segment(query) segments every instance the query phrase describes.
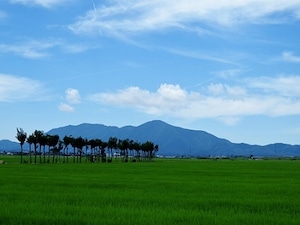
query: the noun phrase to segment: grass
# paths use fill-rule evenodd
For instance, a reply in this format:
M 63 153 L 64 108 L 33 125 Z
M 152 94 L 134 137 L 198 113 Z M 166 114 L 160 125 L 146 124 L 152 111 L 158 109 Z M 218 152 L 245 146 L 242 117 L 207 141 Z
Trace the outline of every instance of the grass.
M 275 225 L 300 224 L 300 216 L 300 161 L 280 160 L 267 160 L 261 161 L 239 160 L 235 161 L 225 160 L 216 161 L 212 160 L 158 160 L 154 162 L 85 164 L 40 164 L 34 165 L 14 163 L 18 162 L 18 158 L 4 158 L 0 156 L 0 160 L 4 160 L 9 163 L 0 166 L 0 224 L 144 224 L 238 224 L 269 224 Z

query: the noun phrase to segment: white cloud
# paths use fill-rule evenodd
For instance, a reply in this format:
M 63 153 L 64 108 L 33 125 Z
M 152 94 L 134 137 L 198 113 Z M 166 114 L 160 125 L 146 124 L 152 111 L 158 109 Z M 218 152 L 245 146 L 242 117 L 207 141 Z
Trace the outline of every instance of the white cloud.
M 263 78 L 254 78 L 241 81 L 240 86 L 232 86 L 228 84 L 211 84 L 205 88 L 203 92 L 189 92 L 185 90 L 178 85 L 168 84 L 162 84 L 157 90 L 153 92 L 136 87 L 130 87 L 119 91 L 115 93 L 100 93 L 90 96 L 90 100 L 100 103 L 134 108 L 151 115 L 165 115 L 174 117 L 187 119 L 214 118 L 222 121 L 228 124 L 235 124 L 241 117 L 252 115 L 281 116 L 293 115 L 300 114 L 300 91 L 295 88 L 300 86 L 300 76 L 291 76 L 289 77 Z
M 300 56 L 296 56 L 291 52 L 284 52 L 282 55 L 283 60 L 290 62 L 299 63 L 300 63 Z
M 106 4 L 90 10 L 75 23 L 69 27 L 76 33 L 99 33 L 99 31 L 103 31 L 112 35 L 129 34 L 135 34 L 141 32 L 165 29 L 170 28 L 199 30 L 201 23 L 225 26 L 231 26 L 236 24 L 247 23 L 257 24 L 258 23 L 279 23 L 286 22 L 287 18 L 298 19 L 297 14 L 300 8 L 300 2 L 297 0 L 277 0 L 276 2 L 268 0 L 236 0 L 238 1 L 226 0 L 221 1 L 215 0 L 208 1 L 202 0 L 198 1 L 192 0 L 179 0 L 175 3 L 171 0 L 166 0 L 162 1 L 156 0 L 116 0 Z
M 24 77 L 21 77 L 12 75 L 2 74 L 0 72 L 0 102 L 20 101 L 25 100 L 37 100 L 42 97 L 43 90 L 44 88 L 42 84 L 38 81 Z
M 79 104 L 81 102 L 80 97 L 79 91 L 77 89 L 69 88 L 65 91 L 66 97 L 66 99 L 69 104 Z
M 33 6 L 35 5 L 43 7 L 48 8 L 58 5 L 64 4 L 71 1 L 75 1 L 73 0 L 10 0 L 11 3 L 18 3 L 20 4 Z
M 208 89 L 208 91 L 214 95 L 219 95 L 223 93 L 224 93 L 224 85 L 222 84 L 210 84 L 207 89 Z
M 60 111 L 67 112 L 74 112 L 75 111 L 74 107 L 71 106 L 65 103 L 60 103 L 58 107 Z
M 299 98 L 300 96 L 300 76 L 281 76 L 274 78 L 266 77 L 262 77 L 254 79 L 245 79 L 246 82 L 248 82 L 249 87 L 254 88 L 257 90 L 259 90 L 264 93 L 277 95 L 281 96 L 292 97 L 290 98 L 295 97 Z
M 68 103 L 60 103 L 58 106 L 59 110 L 65 112 L 74 112 L 75 110 L 74 106 L 73 105 L 82 103 L 81 102 L 81 98 L 78 90 L 73 88 L 69 88 L 65 90 L 65 101 Z

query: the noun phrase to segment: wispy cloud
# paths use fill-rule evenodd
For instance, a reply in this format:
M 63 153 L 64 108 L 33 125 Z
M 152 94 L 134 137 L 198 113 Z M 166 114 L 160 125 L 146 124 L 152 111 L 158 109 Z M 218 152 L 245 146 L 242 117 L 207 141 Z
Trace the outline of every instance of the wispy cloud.
M 30 41 L 26 42 L 17 44 L 0 44 L 0 52 L 9 53 L 15 54 L 25 58 L 29 58 L 33 59 L 42 58 L 49 56 L 48 52 L 46 51 L 52 48 L 53 48 L 59 44 L 57 41 Z
M 78 90 L 73 88 L 69 88 L 65 90 L 65 98 L 66 103 L 63 102 L 58 105 L 59 110 L 65 112 L 74 112 L 75 110 L 74 104 L 80 104 L 81 102 L 81 98 Z
M 0 72 L 0 102 L 5 102 L 26 101 L 39 100 L 43 98 L 44 94 L 44 89 L 45 89 L 42 83 L 36 80 L 31 79 L 29 78 L 11 75 L 5 74 L 1 74 Z
M 85 52 L 89 50 L 101 48 L 99 44 L 94 44 L 78 43 L 71 44 L 65 43 L 64 42 L 61 46 L 64 52 L 69 53 L 75 53 L 73 54 Z
M 299 63 L 300 63 L 300 56 L 293 55 L 295 54 L 292 52 L 283 52 L 282 55 L 283 60 L 288 62 Z
M 210 61 L 227 64 L 238 65 L 237 63 L 236 63 L 232 60 L 224 58 L 224 57 L 212 55 L 212 53 L 204 53 L 188 50 L 183 50 L 172 48 L 163 48 L 164 50 L 173 54 L 196 59 Z
M 262 93 L 275 95 L 284 97 L 295 98 L 299 99 L 300 97 L 300 87 L 299 89 L 300 81 L 300 76 L 280 76 L 275 78 L 267 77 L 260 77 L 255 79 L 249 78 L 243 80 L 248 83 L 249 88 L 253 88 Z
M 47 8 L 51 8 L 51 7 L 63 4 L 70 2 L 74 2 L 74 0 L 8 0 L 12 3 L 16 3 L 25 5 L 34 6 L 39 6 Z
M 143 0 L 139 1 L 133 0 L 116 0 L 96 8 L 96 10 L 92 8 L 83 16 L 78 19 L 76 23 L 70 25 L 70 29 L 76 33 L 96 33 L 102 31 L 110 35 L 121 34 L 125 33 L 128 35 L 136 34 L 141 32 L 154 31 L 171 28 L 192 30 L 201 28 L 201 24 L 225 26 L 232 26 L 236 24 L 242 24 L 249 23 L 253 24 L 264 23 L 280 23 L 287 22 L 287 18 L 292 19 L 299 19 L 298 14 L 300 7 L 300 2 L 293 0 L 279 0 L 275 2 L 270 2 L 270 0 L 255 0 L 233 1 L 229 0 L 219 1 L 215 0 L 209 1 L 179 0 L 174 5 L 174 1 L 168 0 L 163 1 L 153 0 Z
M 228 70 L 214 71 L 213 70 L 212 74 L 218 77 L 225 79 L 230 79 L 234 78 L 239 74 L 243 72 L 243 70 L 241 69 L 226 69 Z
M 150 115 L 164 115 L 187 119 L 214 118 L 230 124 L 237 122 L 242 117 L 252 115 L 279 116 L 283 116 L 300 114 L 300 93 L 299 89 L 300 81 L 300 76 L 286 76 L 288 77 L 264 78 L 264 77 L 242 80 L 239 85 L 234 86 L 222 83 L 212 83 L 207 86 L 202 88 L 203 92 L 193 92 L 185 90 L 178 85 L 170 84 L 163 84 L 154 92 L 136 87 L 130 87 L 116 92 L 99 93 L 90 96 L 90 100 L 98 103 L 126 107 L 135 108 Z
M 62 40 L 48 39 L 50 40 L 32 40 L 11 44 L 6 44 L 0 43 L 0 53 L 5 53 L 14 54 L 20 56 L 24 58 L 33 59 L 38 59 L 48 57 L 52 55 L 54 50 L 59 50 L 65 53 L 74 54 L 81 53 L 93 49 L 99 48 L 99 45 L 92 44 L 74 43 L 68 43 Z

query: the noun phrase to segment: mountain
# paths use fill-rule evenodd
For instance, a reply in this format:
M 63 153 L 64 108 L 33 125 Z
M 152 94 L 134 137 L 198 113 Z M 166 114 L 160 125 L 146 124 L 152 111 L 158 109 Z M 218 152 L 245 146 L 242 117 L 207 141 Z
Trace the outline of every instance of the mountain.
M 82 124 L 75 126 L 67 126 L 50 130 L 48 134 L 57 134 L 62 138 L 66 135 L 71 135 L 74 137 L 81 137 L 89 139 L 97 138 L 106 141 L 111 137 L 116 137 L 120 139 L 131 139 L 135 141 L 144 142 L 148 140 L 153 142 L 159 145 L 159 155 L 171 155 L 180 156 L 184 155 L 189 156 L 248 156 L 252 155 L 259 156 L 300 156 L 300 145 L 276 144 L 272 144 L 264 146 L 244 144 L 236 144 L 224 139 L 219 138 L 204 131 L 186 129 L 170 125 L 162 121 L 156 120 L 154 121 L 148 122 L 136 127 L 132 126 L 127 126 L 120 128 L 113 126 L 108 126 L 96 124 Z
M 0 152 L 5 152 L 3 151 L 10 152 L 19 152 L 20 150 L 20 144 L 16 142 L 13 142 L 9 140 L 0 140 Z
M 159 145 L 159 150 L 157 154 L 167 156 L 248 156 L 252 155 L 257 156 L 300 156 L 300 145 L 276 144 L 272 144 L 264 146 L 244 144 L 244 143 L 237 144 L 217 137 L 204 131 L 186 129 L 170 125 L 162 121 L 157 120 L 148 122 L 136 127 L 132 126 L 127 126 L 119 128 L 114 126 L 107 126 L 99 124 L 88 124 L 86 123 L 74 126 L 72 125 L 53 129 L 46 133 L 53 135 L 56 134 L 60 136 L 61 140 L 65 136 L 81 137 L 89 139 L 97 138 L 106 141 L 111 137 L 116 137 L 120 139 L 131 139 L 135 141 L 144 142 L 149 141 Z M 0 143 L 0 151 L 19 151 L 20 148 L 19 143 L 6 140 L 2 140 Z M 28 150 L 28 144 L 24 144 L 24 151 Z

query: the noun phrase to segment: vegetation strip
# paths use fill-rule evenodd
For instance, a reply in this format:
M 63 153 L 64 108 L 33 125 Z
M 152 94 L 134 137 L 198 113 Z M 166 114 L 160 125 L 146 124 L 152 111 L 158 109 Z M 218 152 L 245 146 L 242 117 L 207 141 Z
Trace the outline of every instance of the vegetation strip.
M 61 162 L 60 158 L 61 155 L 64 163 L 69 163 L 69 157 L 72 156 L 73 163 L 78 162 L 82 163 L 82 156 L 86 157 L 86 162 L 112 162 L 113 158 L 122 158 L 122 161 L 128 162 L 129 158 L 134 162 L 146 159 L 150 160 L 154 158 L 159 146 L 149 141 L 142 143 L 127 139 L 123 140 L 111 136 L 107 142 L 100 139 L 92 139 L 90 140 L 79 137 L 75 138 L 71 136 L 65 136 L 62 141 L 58 135 L 54 135 L 44 134 L 44 132 L 36 129 L 32 134 L 27 137 L 27 133 L 21 128 L 17 128 L 17 133 L 16 138 L 20 143 L 20 162 L 22 163 L 26 162 L 37 164 L 35 163 L 50 163 L 52 157 L 52 163 L 56 162 Z M 23 160 L 23 146 L 26 141 L 29 145 L 29 160 Z M 73 149 L 73 153 L 68 152 L 70 145 Z M 34 151 L 30 150 L 33 144 Z M 46 152 L 46 146 L 48 146 L 48 152 Z M 39 162 L 37 160 L 37 156 L 39 156 Z M 32 155 L 35 157 L 33 162 Z M 89 147 L 90 151 L 88 152 Z

